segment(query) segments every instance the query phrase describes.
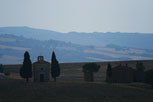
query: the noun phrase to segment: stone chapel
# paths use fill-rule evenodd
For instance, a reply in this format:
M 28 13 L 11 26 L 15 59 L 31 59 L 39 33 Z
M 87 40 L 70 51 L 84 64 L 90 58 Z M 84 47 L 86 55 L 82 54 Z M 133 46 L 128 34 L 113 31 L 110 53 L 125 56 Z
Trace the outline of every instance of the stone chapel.
M 51 70 L 50 72 L 50 66 L 51 64 L 49 62 L 45 61 L 43 56 L 38 56 L 37 61 L 33 63 L 33 74 L 34 82 L 48 82 L 49 81 L 51 76 L 50 77 L 51 72 L 50 74 Z

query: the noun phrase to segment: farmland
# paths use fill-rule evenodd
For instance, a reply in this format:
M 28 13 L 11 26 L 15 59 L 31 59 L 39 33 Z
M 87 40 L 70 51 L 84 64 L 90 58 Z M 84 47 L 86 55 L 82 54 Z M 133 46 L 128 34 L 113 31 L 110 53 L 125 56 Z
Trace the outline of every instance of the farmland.
M 101 66 L 99 72 L 95 73 L 94 72 L 95 80 L 98 81 L 102 81 L 103 79 L 103 82 L 106 78 L 106 73 L 107 65 L 110 63 L 113 67 L 117 66 L 121 64 L 121 65 L 125 65 L 128 64 L 128 66 L 133 68 L 135 69 L 137 61 L 138 62 L 142 62 L 144 64 L 145 68 L 145 70 L 148 70 L 153 68 L 153 60 L 135 60 L 131 61 L 118 61 L 102 62 L 94 62 L 97 64 Z M 61 74 L 59 78 L 59 79 L 66 80 L 83 80 L 83 77 L 82 66 L 87 63 L 60 63 L 61 70 Z M 22 64 L 9 64 L 11 65 L 7 64 L 9 65 L 4 65 L 4 68 L 8 70 L 10 72 L 12 72 L 19 73 L 19 72 L 21 65 Z

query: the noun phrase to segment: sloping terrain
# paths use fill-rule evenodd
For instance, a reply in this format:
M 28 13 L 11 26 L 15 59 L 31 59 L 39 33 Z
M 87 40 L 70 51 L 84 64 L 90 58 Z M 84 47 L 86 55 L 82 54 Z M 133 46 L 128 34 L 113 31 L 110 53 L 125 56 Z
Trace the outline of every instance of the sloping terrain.
M 26 37 L 27 38 L 31 38 L 39 40 L 50 40 L 50 39 L 73 43 L 83 45 L 88 45 L 101 46 L 105 46 L 109 44 L 112 44 L 122 46 L 130 47 L 134 48 L 149 49 L 153 49 L 152 45 L 153 41 L 153 34 L 137 33 L 131 33 L 111 32 L 105 32 L 107 33 L 99 32 L 86 33 L 80 32 L 76 32 L 62 33 L 48 30 L 38 29 L 27 27 L 0 27 L 0 34 L 9 34 Z
M 106 84 L 102 82 L 90 83 L 74 81 L 57 81 L 57 83 L 52 82 L 42 83 L 31 83 L 27 84 L 22 80 L 18 80 L 6 78 L 4 79 L 0 77 L 0 102 L 52 102 L 101 102 L 148 102 L 152 102 L 153 100 L 153 90 L 130 87 L 122 85 L 116 85 Z
M 13 64 L 22 63 L 23 59 L 23 55 L 25 51 L 29 51 L 30 53 L 32 62 L 36 61 L 37 57 L 37 56 L 42 55 L 44 56 L 46 60 L 50 61 L 51 57 L 52 51 L 55 51 L 57 57 L 60 62 L 93 62 L 105 61 L 128 60 L 136 60 L 153 59 L 153 50 L 149 50 L 139 49 L 127 47 L 123 47 L 115 45 L 108 45 L 104 47 L 90 46 L 85 46 L 77 44 L 62 42 L 64 41 L 51 40 L 47 40 L 43 41 L 32 39 L 28 39 L 21 36 L 18 36 L 6 34 L 2 34 L 1 36 L 0 34 L 0 63 L 5 64 Z

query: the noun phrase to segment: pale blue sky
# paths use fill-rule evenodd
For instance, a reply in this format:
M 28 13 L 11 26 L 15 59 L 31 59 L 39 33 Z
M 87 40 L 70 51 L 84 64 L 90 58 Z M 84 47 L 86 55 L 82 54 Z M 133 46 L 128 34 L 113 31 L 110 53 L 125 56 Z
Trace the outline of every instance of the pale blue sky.
M 37 28 L 47 29 L 62 32 L 69 32 L 73 31 L 84 32 L 119 32 L 117 31 L 124 32 L 138 32 L 153 33 L 153 0 L 0 0 L 0 27 L 5 26 L 27 26 Z

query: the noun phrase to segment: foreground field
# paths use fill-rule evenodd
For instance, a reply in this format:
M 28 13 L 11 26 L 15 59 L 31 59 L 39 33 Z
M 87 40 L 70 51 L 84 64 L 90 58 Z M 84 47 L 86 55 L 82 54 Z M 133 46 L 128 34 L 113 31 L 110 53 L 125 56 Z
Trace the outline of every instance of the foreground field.
M 4 78 L 0 76 L 0 102 L 153 102 L 153 90 L 141 88 L 137 88 L 119 85 L 112 85 L 100 82 L 92 83 L 81 82 L 75 81 L 59 81 L 56 83 L 52 82 L 42 83 L 31 83 L 27 84 L 22 80 L 16 79 Z

